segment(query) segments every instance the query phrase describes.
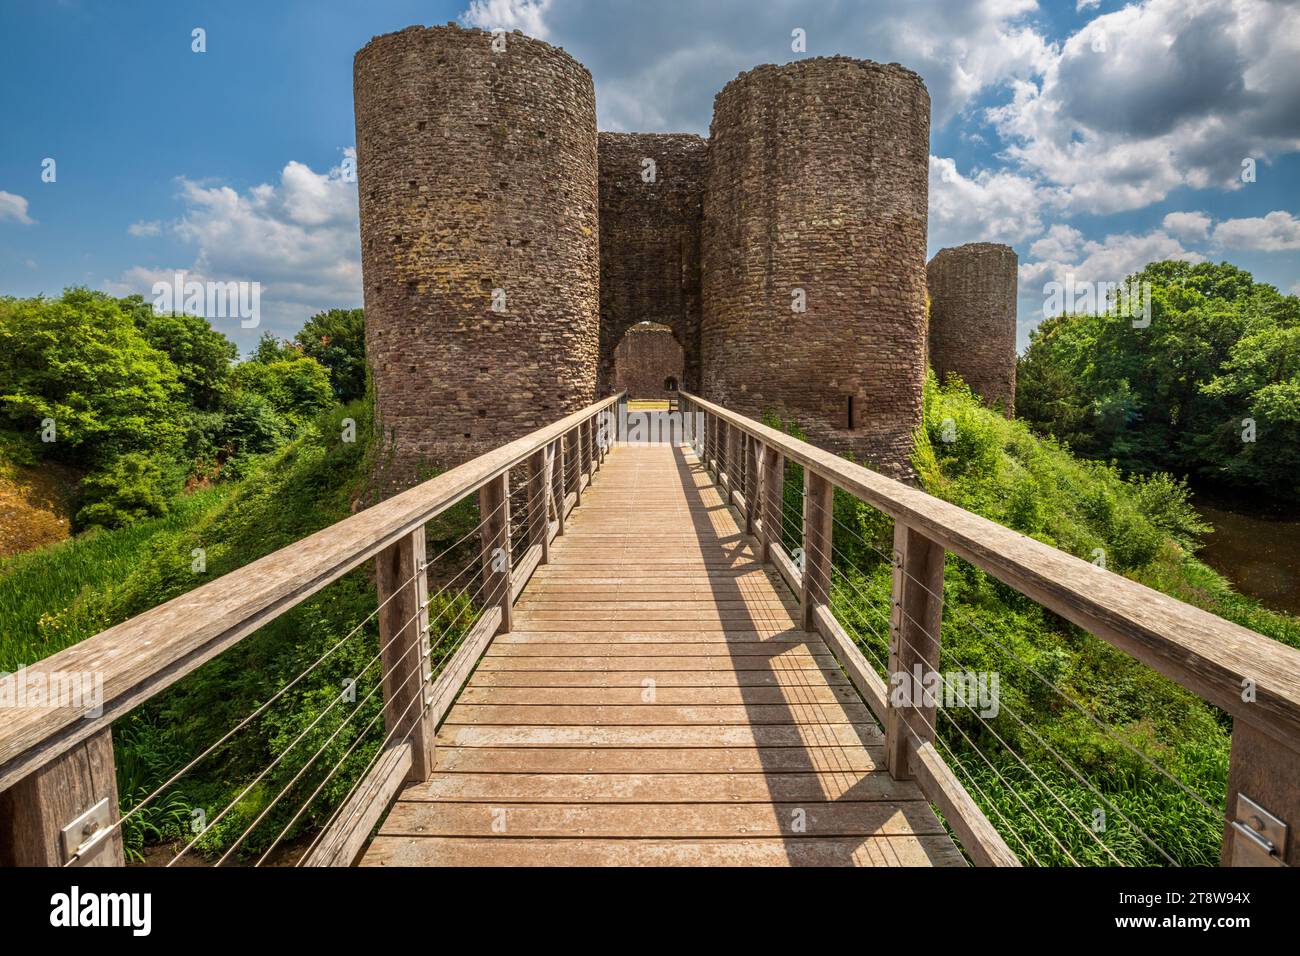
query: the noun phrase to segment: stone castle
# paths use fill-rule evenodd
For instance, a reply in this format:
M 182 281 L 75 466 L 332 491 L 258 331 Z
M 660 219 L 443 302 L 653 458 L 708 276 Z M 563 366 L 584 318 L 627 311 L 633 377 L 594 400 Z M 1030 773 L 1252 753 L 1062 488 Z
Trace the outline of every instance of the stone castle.
M 685 388 L 753 418 L 770 411 L 799 424 L 811 441 L 895 476 L 907 476 L 927 357 L 938 373 L 956 372 L 1009 414 L 1014 393 L 1016 257 L 1009 247 L 981 243 L 942 251 L 926 266 L 930 97 L 919 75 L 905 68 L 836 56 L 758 67 L 736 77 L 717 96 L 709 135 L 598 133 L 591 73 L 564 51 L 518 33 L 498 35 L 451 26 L 413 27 L 373 39 L 355 56 L 354 83 L 367 348 L 379 417 L 401 472 L 458 463 L 557 419 L 619 388 L 636 398 L 661 398 Z

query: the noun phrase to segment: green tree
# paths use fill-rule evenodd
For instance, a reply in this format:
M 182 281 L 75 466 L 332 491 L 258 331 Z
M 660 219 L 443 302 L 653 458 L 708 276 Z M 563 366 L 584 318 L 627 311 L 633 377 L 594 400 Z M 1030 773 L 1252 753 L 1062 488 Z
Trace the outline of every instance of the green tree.
M 314 315 L 295 336 L 295 341 L 305 354 L 315 359 L 329 370 L 331 384 L 337 401 L 345 403 L 364 396 L 366 373 L 363 309 L 332 309 Z
M 1114 460 L 1126 471 L 1142 473 L 1164 470 L 1250 487 L 1265 487 L 1286 497 L 1300 497 L 1293 479 L 1288 489 L 1280 478 L 1298 450 L 1292 428 L 1286 339 L 1274 335 L 1300 326 L 1300 301 L 1252 278 L 1248 272 L 1226 263 L 1156 262 L 1130 278 L 1151 286 L 1151 323 L 1135 325 L 1130 316 L 1107 313 L 1062 315 L 1041 324 L 1017 366 L 1017 415 L 1086 456 Z M 1241 440 L 1242 419 L 1253 416 L 1269 420 L 1272 442 L 1251 448 Z
M 0 299 L 0 414 L 13 429 L 35 437 L 45 421 L 52 421 L 55 441 L 39 444 L 41 453 L 93 468 L 103 467 L 127 452 L 147 450 L 154 454 L 170 454 L 180 446 L 184 436 L 181 400 L 183 389 L 176 366 L 164 352 L 152 346 L 136 324 L 131 307 L 118 299 L 82 288 L 72 288 L 57 299 Z
M 335 403 L 328 371 L 319 362 L 303 354 L 293 346 L 272 348 L 265 336 L 253 358 L 234 367 L 232 380 L 239 389 L 256 394 L 267 400 L 275 411 L 295 424 L 299 424 Z
M 158 314 L 137 296 L 125 301 L 133 303 L 136 322 L 146 340 L 155 348 L 167 354 L 176 367 L 186 402 L 197 409 L 207 411 L 217 408 L 229 387 L 232 363 L 238 358 L 238 350 L 235 344 L 223 334 L 215 330 L 205 318 L 184 314 Z

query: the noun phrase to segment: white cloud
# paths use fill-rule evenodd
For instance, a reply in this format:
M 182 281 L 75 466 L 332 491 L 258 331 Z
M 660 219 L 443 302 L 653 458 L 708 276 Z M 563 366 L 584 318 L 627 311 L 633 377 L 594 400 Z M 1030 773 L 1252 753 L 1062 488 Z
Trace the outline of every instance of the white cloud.
M 1300 5 L 1257 0 L 1146 0 L 1095 18 L 1053 51 L 1040 79 L 1014 81 L 1012 101 L 985 114 L 1008 145 L 1006 155 L 1034 174 L 1064 188 L 1068 211 L 1107 213 L 1139 208 L 1161 200 L 1178 186 L 1238 188 L 1242 157 L 1267 159 L 1300 149 L 1300 131 L 1294 119 L 1300 109 L 1300 73 L 1292 68 L 1300 49 Z
M 661 0 L 655 3 L 612 3 L 602 0 L 473 0 L 460 18 L 467 26 L 515 28 L 562 45 L 593 72 L 602 128 L 615 130 L 707 132 L 714 95 L 739 72 L 762 63 L 785 62 L 802 55 L 791 51 L 791 30 L 801 28 L 807 36 L 807 56 L 841 54 L 908 65 L 926 78 L 937 122 L 945 120 L 966 107 L 971 97 L 992 84 L 1041 72 L 1049 61 L 1049 45 L 1022 21 L 1037 9 L 1036 0 L 908 0 L 858 0 L 850 4 L 811 4 L 803 0 L 775 0 L 758 6 L 749 0 Z
M 162 227 L 161 222 L 157 220 L 151 221 L 138 221 L 128 226 L 128 234 L 134 237 L 150 237 L 159 236 L 162 231 Z
M 980 170 L 968 177 L 958 172 L 954 159 L 931 156 L 929 160 L 929 243 L 931 250 L 977 241 L 1016 243 L 1042 231 L 1041 211 L 1051 200 L 1051 191 L 1037 186 L 1032 180 L 1008 171 Z
M 136 292 L 148 296 L 155 281 L 170 281 L 175 271 L 185 271 L 190 279 L 261 283 L 262 329 L 252 330 L 252 341 L 266 328 L 280 335 L 291 335 L 315 310 L 331 307 L 352 307 L 361 304 L 361 271 L 356 186 L 343 164 L 319 174 L 296 160 L 284 166 L 278 184 L 260 184 L 242 193 L 229 186 L 198 183 L 181 177 L 178 181 L 183 214 L 168 231 L 193 251 L 190 262 L 134 266 L 105 287 L 118 294 Z M 223 327 L 219 328 L 245 345 L 250 344 L 249 335 L 241 335 L 237 327 Z
M 1100 5 L 1100 0 L 1077 0 L 1076 5 L 1076 12 L 1082 11 L 1082 10 L 1096 7 Z
M 1035 241 L 1030 247 L 1030 256 L 1037 260 L 1069 261 L 1078 255 L 1084 240 L 1082 232 L 1066 224 L 1059 223 L 1053 225 L 1043 237 Z
M 1300 249 L 1300 220 L 1286 211 L 1273 211 L 1262 217 L 1240 218 L 1221 221 L 1214 226 L 1213 239 L 1215 244 L 1228 249 L 1247 251 L 1279 251 Z
M 518 29 L 530 36 L 540 39 L 547 39 L 548 31 L 545 22 L 545 16 L 553 0 L 472 0 L 467 10 L 462 14 L 461 19 L 467 25 L 489 30 L 500 28 L 508 30 Z
M 29 225 L 35 222 L 28 214 L 28 200 L 22 196 L 0 190 L 0 221 L 13 220 L 23 224 Z
M 1165 231 L 1181 240 L 1189 242 L 1202 241 L 1208 238 L 1209 228 L 1211 224 L 1211 217 L 1202 212 L 1192 212 L 1180 211 L 1169 213 L 1163 218 L 1162 226 Z
M 1045 238 L 1031 246 L 1032 259 L 1019 266 L 1019 278 L 1023 289 L 1037 295 L 1042 285 L 1050 281 L 1064 282 L 1067 275 L 1073 275 L 1076 282 L 1100 283 L 1105 282 L 1118 283 L 1151 262 L 1163 260 L 1181 260 L 1193 263 L 1206 261 L 1203 255 L 1187 249 L 1175 238 L 1161 229 L 1141 235 L 1127 233 L 1107 235 L 1102 241 L 1082 240 L 1082 234 L 1068 226 L 1056 225 Z

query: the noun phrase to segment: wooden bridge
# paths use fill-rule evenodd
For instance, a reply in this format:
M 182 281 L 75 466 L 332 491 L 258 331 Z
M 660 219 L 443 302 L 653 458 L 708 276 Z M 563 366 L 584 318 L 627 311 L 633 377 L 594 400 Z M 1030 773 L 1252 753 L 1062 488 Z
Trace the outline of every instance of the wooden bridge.
M 996 806 L 993 822 L 954 771 L 933 698 L 899 692 L 909 674 L 939 675 L 945 553 L 956 555 L 1199 695 L 1233 717 L 1231 772 L 1223 815 L 1223 864 L 1294 865 L 1300 857 L 1292 830 L 1300 819 L 1300 653 L 691 395 L 683 395 L 677 433 L 655 442 L 618 442 L 619 398 L 606 399 L 42 661 L 28 675 L 96 673 L 103 679 L 102 713 L 69 706 L 21 707 L 0 726 L 0 852 L 7 864 L 109 865 L 123 862 L 121 825 L 141 808 L 117 806 L 111 723 L 287 610 L 373 558 L 379 602 L 368 624 L 377 635 L 383 738 L 325 824 L 294 850 L 299 865 L 1015 865 L 1039 862 Z M 869 661 L 838 603 L 835 489 L 884 512 L 894 522 L 893 586 L 879 626 L 887 636 L 887 660 Z M 478 497 L 478 522 L 462 540 L 432 556 L 424 528 L 467 496 Z M 449 607 L 473 609 L 472 624 L 452 628 L 443 615 Z M 278 692 L 217 742 L 224 745 L 279 696 Z M 476 549 L 456 571 L 457 545 Z M 791 468 L 802 472 L 802 486 L 786 482 Z M 792 524 L 789 495 L 803 502 Z M 292 682 L 310 680 L 319 660 Z

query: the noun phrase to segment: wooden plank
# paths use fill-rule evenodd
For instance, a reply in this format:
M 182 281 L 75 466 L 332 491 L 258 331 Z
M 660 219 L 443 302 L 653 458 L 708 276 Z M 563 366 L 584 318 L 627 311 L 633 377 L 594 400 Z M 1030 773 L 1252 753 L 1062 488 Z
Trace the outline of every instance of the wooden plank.
M 722 725 L 706 727 L 686 725 L 639 727 L 609 726 L 568 726 L 538 725 L 530 727 L 476 726 L 448 724 L 443 725 L 438 737 L 438 746 L 477 747 L 573 747 L 585 750 L 607 747 L 622 748 L 645 747 L 655 748 L 734 747 L 818 747 L 883 745 L 883 734 L 874 723 L 853 725 Z
M 712 840 L 644 840 L 452 838 L 381 837 L 377 837 L 362 862 L 367 866 L 586 866 L 590 867 L 711 866 L 966 866 L 951 840 L 945 836 L 817 838 L 793 841 L 783 838 Z
M 655 804 L 636 807 L 633 813 L 617 805 L 511 805 L 501 808 L 481 803 L 434 803 L 400 801 L 391 809 L 384 836 L 455 837 L 490 837 L 497 831 L 515 838 L 707 838 L 783 836 L 796 841 L 818 837 L 944 835 L 945 830 L 924 802 L 835 804 L 826 802 L 711 804 Z
M 741 687 L 689 687 L 659 686 L 652 678 L 631 685 L 607 687 L 517 687 L 476 684 L 466 688 L 458 698 L 458 704 L 603 705 L 763 705 L 843 702 L 859 700 L 853 686 L 820 684 L 788 687 L 775 686 Z
M 631 640 L 624 642 L 599 642 L 505 643 L 495 644 L 488 650 L 489 657 L 511 658 L 544 657 L 549 658 L 572 657 L 602 657 L 609 660 L 624 657 L 651 657 L 658 655 L 677 657 L 704 656 L 718 661 L 725 667 L 740 658 L 750 657 L 764 659 L 829 658 L 829 652 L 819 639 L 789 639 L 783 636 L 772 636 L 762 641 L 726 643 L 688 640 L 695 637 L 695 633 L 684 633 L 681 640 L 668 642 L 657 640 Z M 774 631 L 774 635 L 787 635 L 789 631 Z M 673 633 L 662 630 L 659 634 Z
M 1259 728 L 1281 743 L 1300 738 L 1300 651 L 1153 590 L 908 486 L 692 395 L 700 409 L 780 449 L 788 459 L 804 466 L 1003 582 L 1168 677 L 1238 719 Z M 1253 702 L 1242 701 L 1243 681 L 1256 689 Z
M 461 725 L 489 724 L 498 725 L 532 725 L 545 723 L 554 726 L 576 725 L 585 726 L 619 725 L 628 726 L 657 726 L 679 724 L 701 724 L 715 726 L 730 724 L 744 726 L 770 724 L 855 724 L 871 720 L 871 715 L 860 700 L 827 703 L 790 701 L 774 704 L 747 703 L 735 705 L 725 704 L 676 705 L 662 704 L 592 705 L 538 704 L 489 704 L 456 702 L 448 717 L 449 721 Z
M 576 748 L 524 747 L 446 747 L 439 751 L 438 769 L 443 772 L 515 773 L 709 773 L 754 772 L 777 773 L 812 771 L 843 772 L 861 772 L 883 769 L 883 748 L 876 746 L 830 744 L 826 746 L 744 747 Z
M 913 781 L 896 781 L 883 769 L 864 773 L 826 772 L 775 774 L 758 773 L 684 774 L 603 773 L 599 774 L 489 774 L 436 772 L 426 781 L 409 785 L 400 796 L 403 801 L 432 801 L 538 803 L 669 803 L 836 801 L 847 803 L 925 799 Z
M 1021 863 L 938 754 L 931 742 L 921 742 L 913 738 L 909 741 L 910 755 L 909 765 L 923 792 L 940 810 L 973 861 L 980 866 L 1018 867 Z
M 312 867 L 352 866 L 362 853 L 371 832 L 392 803 L 410 773 L 411 763 L 411 747 L 409 742 L 402 742 L 388 749 L 357 784 L 339 809 L 334 819 L 314 847 L 299 864 Z

